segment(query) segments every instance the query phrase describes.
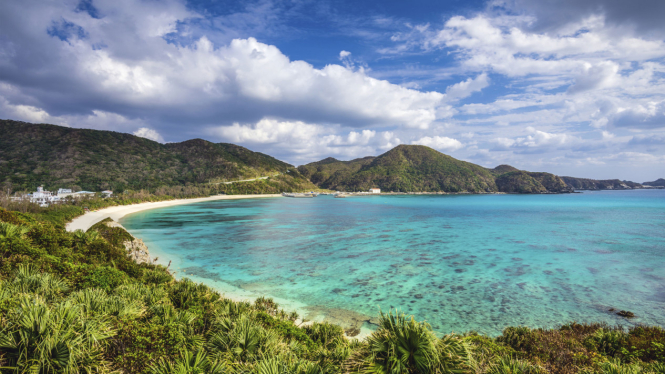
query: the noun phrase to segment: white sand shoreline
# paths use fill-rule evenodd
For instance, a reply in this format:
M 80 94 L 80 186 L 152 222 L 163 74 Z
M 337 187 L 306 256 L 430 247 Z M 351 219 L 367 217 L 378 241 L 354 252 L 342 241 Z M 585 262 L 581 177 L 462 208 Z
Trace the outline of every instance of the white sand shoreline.
M 76 218 L 66 225 L 66 230 L 71 232 L 80 229 L 86 231 L 95 224 L 107 218 L 111 218 L 118 226 L 123 227 L 119 222 L 124 216 L 146 210 L 208 201 L 223 200 L 259 198 L 282 197 L 282 194 L 264 194 L 262 195 L 220 195 L 202 198 L 170 200 L 158 202 L 151 202 L 111 207 L 89 212 Z M 181 270 L 176 259 L 176 264 L 171 265 L 171 271 L 177 279 L 182 279 L 183 276 L 205 284 L 219 292 L 226 298 L 236 301 L 248 301 L 253 302 L 258 296 L 267 296 L 272 298 L 285 310 L 296 311 L 303 317 L 308 314 L 306 304 L 295 300 L 288 300 L 241 289 L 223 281 L 219 281 L 200 277 L 193 274 L 188 274 Z M 352 338 L 362 340 L 373 331 L 363 326 L 359 335 Z M 173 260 L 160 255 L 160 260 L 155 263 L 165 266 Z M 151 251 L 150 256 L 154 258 L 156 254 L 161 254 L 158 248 L 147 246 Z M 320 323 L 325 319 L 324 315 L 307 316 Z M 302 326 L 310 324 L 312 320 L 303 323 L 301 318 L 295 323 Z M 136 238 L 134 234 L 130 233 Z
M 123 217 L 129 214 L 152 209 L 202 202 L 218 200 L 246 199 L 253 198 L 268 198 L 281 197 L 280 194 L 259 194 L 255 195 L 219 195 L 202 198 L 184 199 L 171 200 L 156 202 L 150 202 L 128 205 L 115 206 L 90 212 L 76 218 L 66 225 L 66 230 L 72 232 L 78 230 L 86 231 L 95 224 L 107 218 L 111 218 L 117 222 Z

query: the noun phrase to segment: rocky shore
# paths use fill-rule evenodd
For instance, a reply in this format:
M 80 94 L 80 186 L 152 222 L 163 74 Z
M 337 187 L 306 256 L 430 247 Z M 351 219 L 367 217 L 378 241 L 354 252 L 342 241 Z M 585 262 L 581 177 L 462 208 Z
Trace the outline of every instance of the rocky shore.
M 145 244 L 142 239 L 139 239 L 132 236 L 133 240 L 129 241 L 126 241 L 123 243 L 128 252 L 130 257 L 136 262 L 140 264 L 143 263 L 153 264 L 155 260 L 151 259 L 148 247 Z M 127 231 L 123 226 L 118 223 L 114 221 L 108 221 L 104 223 L 109 227 L 117 227 L 121 228 L 126 231 Z

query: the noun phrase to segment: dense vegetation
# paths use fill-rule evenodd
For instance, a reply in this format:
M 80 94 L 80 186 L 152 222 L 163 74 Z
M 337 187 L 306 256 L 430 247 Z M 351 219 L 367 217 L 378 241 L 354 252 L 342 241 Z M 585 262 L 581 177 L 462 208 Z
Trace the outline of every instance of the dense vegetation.
M 588 190 L 629 189 L 642 188 L 641 184 L 629 181 L 622 181 L 617 179 L 607 180 L 596 180 L 592 179 L 569 177 L 565 176 L 561 178 L 566 184 L 577 190 Z
M 372 187 L 378 187 L 385 191 L 418 192 L 470 192 L 475 193 L 492 192 L 525 193 L 571 192 L 572 190 L 557 176 L 547 173 L 534 173 L 522 171 L 508 165 L 501 165 L 494 169 L 487 169 L 474 164 L 458 160 L 427 147 L 414 145 L 401 145 L 377 157 L 369 157 L 348 161 L 341 161 L 331 158 L 301 166 L 297 169 L 315 184 L 328 189 L 345 191 L 366 190 Z
M 120 227 L 109 227 L 103 221 L 86 232 L 65 232 L 64 223 L 80 208 L 73 206 L 45 208 L 38 214 L 11 212 L 0 208 L 0 373 L 71 373 L 81 372 L 168 373 L 187 373 L 326 374 L 355 372 L 390 374 L 437 373 L 604 373 L 665 373 L 665 330 L 655 327 L 635 327 L 626 332 L 617 327 L 571 324 L 552 330 L 530 329 L 525 327 L 507 328 L 501 336 L 493 338 L 472 333 L 437 337 L 427 324 L 393 311 L 380 315 L 378 330 L 362 342 L 346 340 L 341 327 L 324 322 L 300 327 L 298 315 L 282 311 L 271 299 L 259 298 L 254 303 L 230 301 L 208 287 L 185 279 L 176 282 L 164 267 L 132 261 L 123 244 L 133 238 Z
M 460 161 L 424 146 L 413 146 L 401 145 L 377 157 L 369 157 L 346 162 L 341 162 L 331 159 L 305 165 L 298 168 L 302 175 L 309 177 L 312 182 L 327 189 L 348 191 L 365 190 L 374 187 L 378 187 L 385 191 L 460 192 L 493 192 L 497 191 L 494 179 L 490 172 L 479 166 L 466 162 Z
M 0 184 L 10 185 L 14 190 L 35 190 L 37 186 L 44 185 L 47 189 L 70 188 L 97 191 L 108 189 L 116 191 L 147 189 L 152 191 L 161 186 L 180 186 L 279 175 L 294 167 L 271 157 L 233 144 L 213 143 L 199 139 L 176 143 L 163 144 L 129 134 L 107 131 L 76 129 L 52 125 L 27 123 L 0 119 L 0 180 Z
M 496 184 L 500 192 L 513 193 L 564 193 L 573 191 L 561 178 L 549 173 L 545 173 L 529 172 L 517 170 L 518 171 L 511 171 L 498 175 L 496 179 Z
M 272 157 L 233 144 L 213 143 L 200 139 L 163 144 L 129 134 L 107 131 L 76 129 L 52 125 L 0 120 L 0 185 L 3 191 L 33 191 L 41 184 L 47 189 L 68 188 L 97 191 L 110 189 L 117 193 L 129 190 L 145 190 L 157 196 L 205 196 L 222 193 L 233 194 L 296 192 L 320 188 L 347 191 L 358 191 L 378 187 L 385 191 L 418 192 L 461 192 L 554 193 L 569 192 L 573 189 L 614 189 L 641 188 L 640 184 L 627 181 L 583 179 L 522 171 L 508 165 L 501 165 L 493 169 L 487 169 L 474 164 L 458 160 L 427 147 L 414 145 L 401 145 L 379 156 L 343 161 L 329 158 L 295 168 Z M 222 182 L 256 178 L 270 176 L 270 181 L 261 180 L 239 184 L 223 184 Z

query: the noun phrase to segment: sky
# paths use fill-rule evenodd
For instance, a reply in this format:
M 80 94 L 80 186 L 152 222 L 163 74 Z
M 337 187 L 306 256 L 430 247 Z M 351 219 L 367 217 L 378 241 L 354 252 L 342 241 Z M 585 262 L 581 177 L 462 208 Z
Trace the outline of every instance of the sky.
M 130 133 L 164 143 L 200 138 L 211 141 L 235 143 L 297 165 L 332 157 L 343 160 L 379 155 L 400 144 L 423 144 L 456 158 L 489 167 L 507 163 L 521 169 L 597 179 L 617 178 L 642 182 L 665 177 L 665 1 L 659 0 L 442 0 L 382 1 L 316 0 L 3 0 L 0 4 L 0 118 Z

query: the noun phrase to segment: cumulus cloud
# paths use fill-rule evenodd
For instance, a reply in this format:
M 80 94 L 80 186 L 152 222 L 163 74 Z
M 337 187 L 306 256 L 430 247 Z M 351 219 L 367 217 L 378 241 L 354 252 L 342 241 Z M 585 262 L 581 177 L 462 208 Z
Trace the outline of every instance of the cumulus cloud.
M 546 30 L 577 22 L 591 16 L 601 14 L 612 26 L 633 29 L 639 32 L 655 33 L 665 35 L 665 26 L 662 21 L 662 16 L 665 12 L 665 2 L 658 0 L 634 0 L 629 2 L 621 0 L 561 0 L 553 1 L 531 0 L 506 0 L 504 1 L 494 1 L 494 6 L 503 6 L 509 8 L 515 12 L 534 16 L 533 28 L 540 30 Z
M 261 146 L 262 150 L 278 157 L 288 158 L 297 164 L 304 163 L 331 156 L 346 158 L 354 158 L 375 155 L 377 151 L 384 151 L 392 148 L 400 144 L 400 139 L 391 131 L 377 131 L 368 129 L 346 131 L 338 125 L 332 126 L 326 126 L 296 121 L 289 121 L 273 118 L 265 118 L 253 124 L 245 124 L 235 123 L 231 126 L 224 126 L 212 127 L 207 130 L 208 134 L 221 140 L 251 147 Z
M 620 81 L 617 75 L 620 67 L 615 63 L 609 61 L 605 61 L 595 65 L 589 64 L 585 65 L 582 72 L 576 77 L 575 84 L 569 87 L 568 92 L 571 93 L 577 93 L 595 89 L 611 87 Z
M 133 136 L 134 135 L 152 140 L 157 142 L 164 143 L 164 139 L 163 138 L 156 130 L 145 127 L 143 127 L 133 132 Z
M 325 128 L 317 125 L 305 123 L 301 121 L 282 121 L 274 119 L 263 119 L 254 125 L 243 125 L 236 123 L 228 127 L 218 127 L 210 131 L 231 142 L 238 143 L 249 143 L 268 144 L 282 142 L 286 142 L 290 144 L 298 144 L 309 141 L 316 136 L 325 133 Z
M 665 128 L 665 101 L 661 102 L 650 102 L 645 105 L 638 105 L 631 108 L 618 110 L 610 119 L 608 125 L 615 127 L 625 127 L 643 129 Z
M 483 14 L 472 18 L 457 16 L 450 18 L 437 33 L 425 36 L 422 44 L 423 48 L 454 48 L 463 65 L 472 70 L 483 70 L 490 69 L 509 76 L 524 76 L 530 74 L 552 75 L 565 73 L 569 74 L 606 75 L 612 68 L 607 61 L 617 59 L 627 61 L 644 61 L 665 56 L 665 45 L 663 41 L 643 39 L 627 35 L 619 36 L 608 33 L 603 27 L 602 19 L 590 19 L 585 23 L 580 23 L 572 30 L 561 30 L 561 33 L 541 33 L 528 30 L 528 25 L 534 20 L 529 17 L 501 16 L 491 18 Z
M 349 126 L 362 126 L 384 124 L 426 128 L 437 119 L 438 107 L 445 95 L 437 92 L 421 92 L 368 76 L 363 69 L 354 69 L 334 64 L 318 69 L 303 61 L 292 61 L 275 46 L 262 43 L 253 38 L 236 39 L 225 45 L 217 46 L 205 35 L 188 44 L 171 43 L 167 40 L 180 38 L 178 24 L 202 16 L 187 9 L 185 2 L 170 0 L 160 5 L 133 0 L 114 1 L 100 0 L 93 3 L 103 17 L 96 18 L 85 12 L 78 12 L 72 2 L 54 3 L 44 6 L 34 0 L 32 4 L 4 3 L 0 27 L 1 33 L 12 37 L 0 39 L 2 80 L 13 87 L 21 87 L 36 108 L 58 115 L 104 110 L 130 117 L 151 117 L 155 122 L 176 124 L 185 120 L 191 126 L 208 124 L 213 121 L 224 121 L 228 124 L 238 121 L 255 121 L 268 116 L 322 123 L 343 123 Z M 70 32 L 58 26 L 50 33 L 33 25 L 49 25 L 63 20 L 81 32 Z M 29 81 L 40 89 L 30 91 L 24 88 Z
M 446 97 L 454 99 L 464 98 L 475 92 L 478 92 L 490 85 L 490 81 L 486 73 L 482 73 L 475 78 L 469 78 L 466 80 L 447 87 L 446 92 Z
M 580 140 L 576 137 L 563 133 L 551 133 L 538 130 L 532 127 L 527 127 L 526 131 L 529 135 L 512 138 L 501 137 L 492 139 L 493 149 L 499 151 L 512 150 L 517 153 L 542 153 L 558 149 L 569 148 L 574 144 Z
M 433 148 L 442 152 L 452 152 L 457 150 L 463 147 L 462 143 L 456 139 L 451 138 L 447 137 L 437 136 L 429 137 L 431 136 L 426 136 L 411 142 L 411 144 L 424 145 Z

